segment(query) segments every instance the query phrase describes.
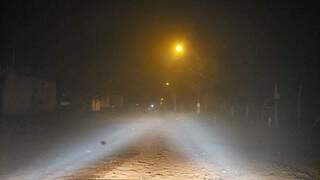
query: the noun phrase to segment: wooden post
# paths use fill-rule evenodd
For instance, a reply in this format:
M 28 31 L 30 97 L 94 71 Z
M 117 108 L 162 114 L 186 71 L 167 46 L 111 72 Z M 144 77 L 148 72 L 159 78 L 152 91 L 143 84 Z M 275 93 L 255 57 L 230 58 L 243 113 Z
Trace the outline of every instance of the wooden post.
M 249 121 L 249 106 L 250 105 L 246 104 L 245 113 L 246 120 Z
M 301 113 L 302 112 L 301 109 L 301 100 L 302 96 L 303 86 L 302 82 L 300 82 L 298 91 L 297 104 L 297 125 L 299 129 L 301 126 L 301 121 L 302 117 L 300 116 L 302 116 Z
M 280 127 L 279 126 L 279 119 L 278 115 L 279 117 L 278 106 L 278 102 L 280 98 L 280 93 L 278 91 L 278 87 L 277 83 L 275 83 L 274 90 L 274 120 L 276 128 Z

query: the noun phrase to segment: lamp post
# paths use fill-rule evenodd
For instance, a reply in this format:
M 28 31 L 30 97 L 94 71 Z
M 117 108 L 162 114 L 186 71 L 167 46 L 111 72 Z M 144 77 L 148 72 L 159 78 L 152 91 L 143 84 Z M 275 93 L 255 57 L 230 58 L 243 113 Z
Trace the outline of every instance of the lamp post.
M 176 57 L 179 57 L 176 59 L 181 59 L 181 56 L 183 56 L 185 52 L 185 49 L 183 44 L 181 43 L 177 43 L 174 47 L 174 53 Z M 195 85 L 197 86 L 197 90 L 196 107 L 196 113 L 199 114 L 200 114 L 201 110 L 201 104 L 200 87 L 200 81 L 199 84 Z M 203 75 L 200 70 L 200 65 L 197 61 L 196 63 L 196 70 L 192 69 L 189 69 L 193 72 L 196 72 L 196 74 L 203 78 Z M 174 101 L 174 111 L 176 111 L 176 95 L 174 91 L 173 99 L 174 97 L 173 103 Z M 196 58 L 198 61 L 199 57 L 197 55 Z
M 176 93 L 174 89 L 173 90 L 172 98 L 173 102 L 173 109 L 175 113 L 177 110 L 177 102 Z M 165 85 L 167 87 L 169 87 L 171 85 L 170 82 L 166 82 Z

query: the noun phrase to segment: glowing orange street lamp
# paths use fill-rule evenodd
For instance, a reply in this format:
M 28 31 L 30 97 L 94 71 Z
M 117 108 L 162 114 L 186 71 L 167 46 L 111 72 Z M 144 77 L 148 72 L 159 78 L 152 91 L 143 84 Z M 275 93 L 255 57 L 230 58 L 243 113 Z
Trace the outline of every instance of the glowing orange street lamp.
M 176 52 L 178 53 L 182 53 L 184 49 L 182 45 L 181 44 L 177 44 L 175 48 Z
M 182 43 L 179 43 L 175 44 L 173 51 L 174 51 L 174 55 L 177 56 L 182 56 L 184 54 L 185 48 Z

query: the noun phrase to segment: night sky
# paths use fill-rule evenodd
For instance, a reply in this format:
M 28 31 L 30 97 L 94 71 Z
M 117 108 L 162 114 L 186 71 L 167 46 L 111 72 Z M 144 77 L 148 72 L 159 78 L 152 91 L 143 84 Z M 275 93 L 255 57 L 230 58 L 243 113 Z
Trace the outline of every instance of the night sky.
M 293 1 L 284 2 L 272 1 L 167 1 L 163 0 L 155 1 L 151 0 L 143 1 L 82 1 L 78 0 L 58 1 L 17 1 L 1 1 L 1 68 L 7 67 L 18 68 L 30 67 L 35 76 L 55 80 L 60 89 L 90 94 L 112 91 L 127 95 L 140 97 L 146 94 L 157 94 L 162 83 L 170 79 L 169 54 L 171 43 L 180 40 L 186 41 L 189 48 L 200 55 L 205 66 L 204 73 L 210 76 L 210 80 L 204 80 L 203 91 L 214 91 L 217 96 L 262 97 L 272 94 L 272 87 L 275 82 L 279 83 L 280 90 L 284 93 L 290 92 L 290 87 L 295 87 L 298 82 L 303 81 L 307 92 L 317 95 L 320 74 L 318 70 L 319 64 L 319 44 L 320 24 L 317 18 L 319 14 L 316 5 L 303 1 L 298 3 Z M 191 60 L 180 66 L 193 66 Z M 15 57 L 13 61 L 13 50 Z

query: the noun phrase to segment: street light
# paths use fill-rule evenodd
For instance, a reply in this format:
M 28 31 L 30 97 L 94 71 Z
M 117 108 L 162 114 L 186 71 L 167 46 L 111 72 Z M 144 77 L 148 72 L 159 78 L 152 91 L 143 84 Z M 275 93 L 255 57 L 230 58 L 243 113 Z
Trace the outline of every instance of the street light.
M 181 56 L 185 55 L 184 54 L 185 48 L 183 44 L 181 43 L 176 43 L 174 47 L 174 53 L 177 59 L 181 59 Z M 200 85 L 198 85 L 197 101 L 196 106 L 196 110 L 197 114 L 200 114 L 201 110 L 200 95 Z M 201 73 L 199 69 L 200 69 L 199 65 L 197 63 L 197 70 L 199 74 Z M 176 98 L 174 94 L 174 98 L 175 110 L 176 112 Z M 166 82 L 166 86 L 167 86 L 171 85 L 169 83 L 167 84 Z M 194 71 L 193 69 L 192 71 Z
M 173 104 L 174 112 L 178 111 L 177 110 L 177 103 L 176 100 L 177 102 L 176 98 L 176 94 L 177 93 L 173 92 Z M 167 87 L 171 86 L 170 85 L 170 82 L 166 82 L 165 85 Z M 172 87 L 170 88 L 173 89 L 174 92 L 174 87 Z M 161 101 L 165 99 L 161 98 Z
M 179 57 L 183 55 L 185 50 L 185 48 L 183 44 L 181 43 L 176 43 L 173 48 L 173 51 L 175 56 L 179 56 Z
M 178 53 L 182 53 L 184 49 L 182 45 L 181 44 L 177 44 L 175 48 L 176 52 Z

